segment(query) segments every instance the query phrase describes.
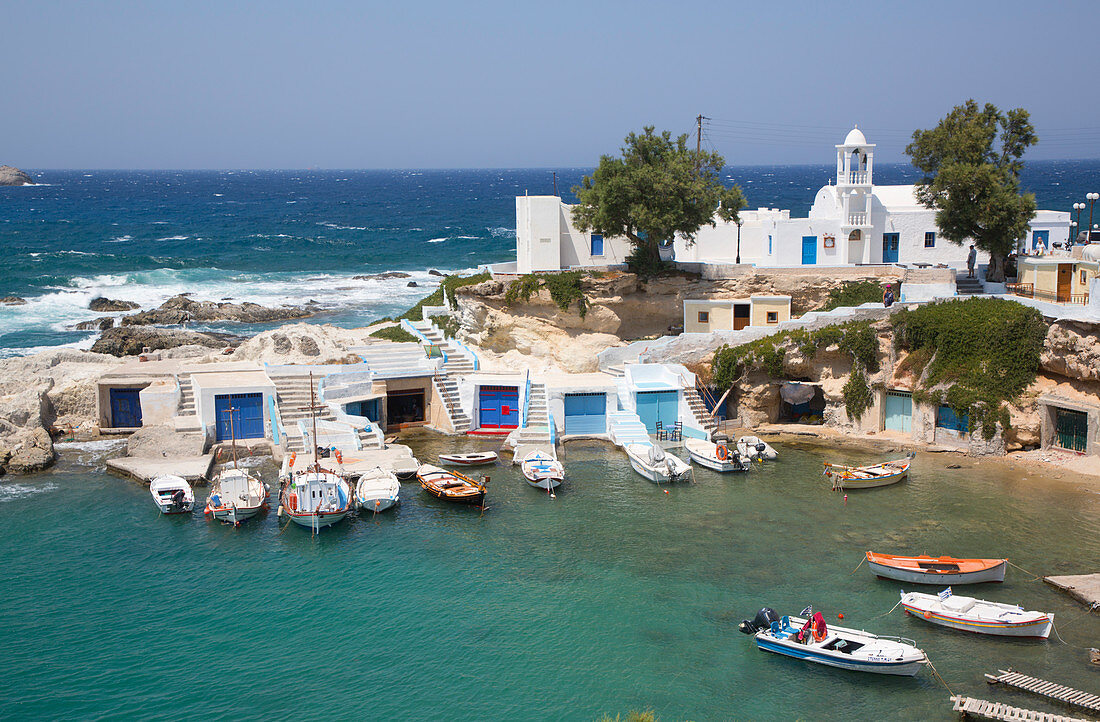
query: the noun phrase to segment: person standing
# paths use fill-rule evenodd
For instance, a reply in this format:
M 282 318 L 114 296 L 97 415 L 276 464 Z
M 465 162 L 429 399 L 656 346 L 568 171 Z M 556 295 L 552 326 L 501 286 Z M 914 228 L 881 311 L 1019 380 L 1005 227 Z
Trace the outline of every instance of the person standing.
M 892 289 L 893 286 L 887 285 L 883 295 L 883 299 L 884 307 L 889 308 L 894 303 L 895 299 Z
M 975 278 L 975 268 L 977 257 L 975 246 L 971 244 L 967 258 L 968 278 Z

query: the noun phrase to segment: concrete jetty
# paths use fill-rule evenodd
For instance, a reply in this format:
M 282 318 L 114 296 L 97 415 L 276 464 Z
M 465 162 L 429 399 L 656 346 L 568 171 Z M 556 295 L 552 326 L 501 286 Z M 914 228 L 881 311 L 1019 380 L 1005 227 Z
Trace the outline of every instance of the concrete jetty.
M 124 457 L 107 460 L 107 469 L 125 477 L 148 483 L 156 477 L 169 474 L 179 476 L 190 482 L 209 480 L 215 457 L 214 453 L 200 456 L 160 458 L 148 457 Z
M 1058 576 L 1048 576 L 1043 578 L 1044 582 L 1067 593 L 1074 598 L 1087 605 L 1094 610 L 1100 609 L 1100 573 Z
M 334 457 L 323 458 L 319 460 L 320 465 L 324 468 L 350 475 L 360 474 L 377 467 L 399 473 L 413 473 L 418 466 L 409 447 L 398 444 L 390 444 L 381 449 L 373 448 L 342 452 L 342 462 L 338 462 Z M 294 462 L 289 471 L 303 471 L 313 462 L 313 455 L 306 453 L 299 453 L 294 455 Z

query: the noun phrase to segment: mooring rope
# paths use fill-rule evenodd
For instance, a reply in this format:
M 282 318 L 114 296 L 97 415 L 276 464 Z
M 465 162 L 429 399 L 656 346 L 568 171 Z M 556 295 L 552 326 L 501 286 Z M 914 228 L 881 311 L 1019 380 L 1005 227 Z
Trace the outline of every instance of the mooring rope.
M 1089 615 L 1095 610 L 1100 607 L 1100 602 L 1095 602 L 1086 611 L 1074 618 L 1064 624 L 1065 627 Z M 1063 645 L 1078 649 L 1082 649 L 1089 650 L 1093 648 L 1089 647 L 1084 647 L 1067 643 L 1061 636 L 1052 620 L 1051 626 L 1055 636 Z
M 944 686 L 948 690 L 949 694 L 953 697 L 955 696 L 953 692 L 947 683 L 944 679 L 938 672 L 934 666 L 930 659 L 926 653 L 926 662 L 933 674 L 935 678 L 939 680 Z
M 898 606 L 902 604 L 902 600 L 900 599 L 888 612 L 876 616 L 871 618 L 872 620 L 887 616 L 895 610 Z
M 861 560 L 861 561 L 857 566 L 857 567 L 850 572 L 850 574 L 854 574 L 866 561 L 866 556 L 864 556 Z
M 1032 576 L 1032 579 L 1026 581 L 1031 581 L 1040 580 L 1042 577 L 1033 573 L 1006 559 L 1006 563 L 1011 566 L 1027 574 Z

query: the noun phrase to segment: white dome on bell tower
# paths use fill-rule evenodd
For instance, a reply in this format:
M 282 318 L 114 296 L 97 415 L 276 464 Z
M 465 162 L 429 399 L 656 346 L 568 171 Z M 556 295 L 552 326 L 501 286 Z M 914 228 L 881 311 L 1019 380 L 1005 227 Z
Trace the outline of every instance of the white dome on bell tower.
M 870 186 L 872 182 L 873 149 L 876 145 L 868 143 L 864 134 L 856 125 L 846 136 L 844 143 L 835 146 L 837 150 L 837 186 Z
M 843 144 L 847 146 L 863 146 L 867 145 L 867 141 L 861 130 L 856 125 L 847 135 Z

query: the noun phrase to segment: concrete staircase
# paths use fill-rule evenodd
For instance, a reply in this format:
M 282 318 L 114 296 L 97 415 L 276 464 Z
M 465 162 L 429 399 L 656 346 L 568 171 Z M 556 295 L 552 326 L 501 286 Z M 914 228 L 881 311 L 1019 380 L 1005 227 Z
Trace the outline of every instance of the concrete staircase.
M 446 339 L 442 331 L 429 320 L 411 322 L 412 326 L 425 336 L 431 344 L 442 348 L 447 357 L 443 367 L 448 375 L 463 375 L 476 371 L 473 360 L 452 340 Z
M 607 417 L 608 432 L 612 441 L 619 446 L 624 446 L 629 443 L 652 443 L 645 425 L 640 421 L 640 417 L 635 412 L 620 410 L 609 413 Z
M 190 376 L 178 377 L 180 390 L 180 397 L 174 421 L 174 427 L 177 432 L 187 432 L 201 430 L 201 425 L 197 416 L 196 405 L 192 380 Z
M 705 404 L 697 389 L 693 388 L 684 389 L 684 397 L 691 409 L 697 425 L 705 430 L 709 436 L 718 426 L 717 421 L 706 408 Z
M 433 377 L 433 383 L 443 402 L 446 409 L 453 429 L 455 433 L 466 433 L 472 426 L 472 420 L 462 408 L 459 393 L 457 382 L 444 371 Z
M 428 372 L 432 369 L 420 343 L 400 343 L 380 341 L 348 349 L 361 357 L 375 375 L 382 378 L 406 376 L 417 371 Z
M 296 374 L 279 375 L 269 372 L 269 376 L 276 387 L 281 423 L 286 436 L 286 444 L 289 451 L 301 453 L 307 449 L 298 422 L 303 420 L 309 422 L 312 414 L 308 409 L 311 400 L 309 375 Z M 357 430 L 360 443 L 365 449 L 377 445 L 375 436 L 363 430 Z M 317 410 L 317 420 L 335 422 L 336 418 L 332 410 L 327 407 Z M 323 406 L 316 386 L 323 377 L 313 376 L 314 402 Z
M 525 426 L 517 430 L 511 438 L 517 447 L 537 445 L 541 447 L 548 447 L 554 437 L 551 433 L 547 397 L 545 385 L 541 383 L 531 382 L 528 403 L 528 412 Z
M 968 278 L 964 275 L 956 276 L 957 295 L 972 295 L 984 293 L 984 287 L 982 281 L 977 278 Z

